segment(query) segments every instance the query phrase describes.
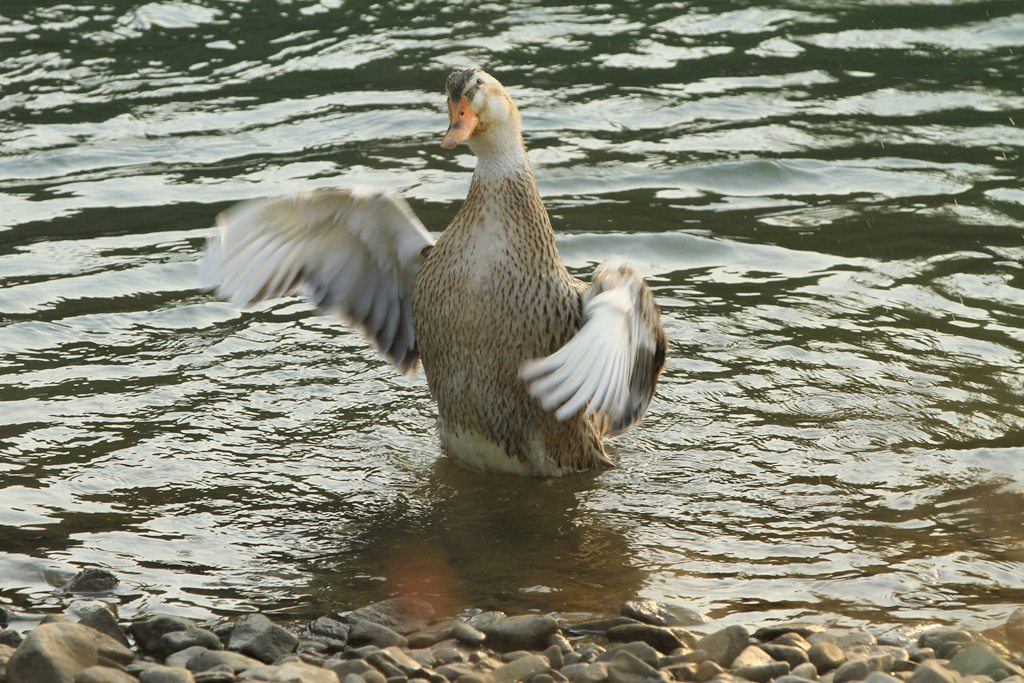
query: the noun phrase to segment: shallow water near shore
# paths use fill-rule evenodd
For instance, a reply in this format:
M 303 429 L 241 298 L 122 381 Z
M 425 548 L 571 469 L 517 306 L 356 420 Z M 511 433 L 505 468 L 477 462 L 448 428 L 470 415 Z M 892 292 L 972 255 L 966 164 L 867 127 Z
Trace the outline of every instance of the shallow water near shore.
M 1001 622 L 1024 598 L 1024 18 L 1019 2 L 721 3 L 476 5 L 413 1 L 391 9 L 337 0 L 237 3 L 221 0 L 49 5 L 17 0 L 0 8 L 0 606 L 32 614 L 59 611 L 68 598 L 55 589 L 84 566 L 107 567 L 122 580 L 112 597 L 126 618 L 153 609 L 203 618 L 258 609 L 297 620 L 403 593 L 426 597 L 444 614 L 472 607 L 569 612 L 611 612 L 635 596 L 678 602 L 730 623 L 801 618 L 884 626 L 949 621 L 981 629 Z M 295 299 L 241 312 L 197 289 L 198 257 L 216 213 L 237 200 L 319 186 L 381 185 L 401 190 L 430 229 L 441 230 L 466 194 L 473 157 L 437 147 L 447 121 L 441 85 L 450 68 L 481 64 L 505 83 L 522 110 L 528 147 L 567 262 L 582 277 L 609 255 L 636 263 L 655 288 L 671 343 L 668 363 L 650 412 L 636 430 L 610 442 L 617 469 L 556 481 L 519 480 L 464 471 L 442 457 L 434 433 L 434 408 L 422 379 L 399 378 L 353 331 Z

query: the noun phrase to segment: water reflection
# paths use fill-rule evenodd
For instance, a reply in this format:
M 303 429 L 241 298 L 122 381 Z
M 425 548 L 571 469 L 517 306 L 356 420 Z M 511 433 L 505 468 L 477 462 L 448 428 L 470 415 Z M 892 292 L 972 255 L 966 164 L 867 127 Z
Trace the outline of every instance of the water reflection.
M 483 474 L 465 469 L 444 458 L 432 464 L 430 476 L 418 489 L 377 509 L 369 510 L 354 538 L 350 529 L 321 529 L 328 541 L 321 550 L 311 591 L 320 609 L 341 605 L 359 606 L 370 595 L 416 594 L 429 599 L 441 613 L 454 613 L 466 605 L 514 611 L 532 610 L 592 611 L 598 608 L 617 609 L 617 597 L 636 595 L 645 583 L 646 573 L 634 565 L 634 553 L 619 523 L 582 506 L 582 499 L 602 485 L 592 475 L 542 482 Z

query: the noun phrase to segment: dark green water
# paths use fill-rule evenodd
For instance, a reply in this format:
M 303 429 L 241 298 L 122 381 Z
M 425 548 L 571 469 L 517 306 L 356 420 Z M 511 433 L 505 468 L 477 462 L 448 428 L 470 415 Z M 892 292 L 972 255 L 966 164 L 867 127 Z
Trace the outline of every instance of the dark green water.
M 83 566 L 108 567 L 123 580 L 115 596 L 124 617 L 155 607 L 200 617 L 258 608 L 300 618 L 400 593 L 424 594 L 446 612 L 466 606 L 606 613 L 636 595 L 679 602 L 731 623 L 805 616 L 883 625 L 959 620 L 980 628 L 998 624 L 1024 597 L 1024 12 L 1020 1 L 716 2 L 583 4 L 408 2 L 395 7 L 341 0 L 49 3 L 3 0 L 0 11 L 0 604 L 33 613 L 58 611 L 68 599 L 53 588 Z M 422 381 L 401 379 L 353 332 L 294 299 L 243 313 L 197 290 L 197 259 L 215 213 L 241 199 L 317 186 L 371 184 L 399 188 L 434 231 L 451 219 L 468 186 L 471 156 L 438 149 L 447 122 L 442 85 L 450 68 L 483 65 L 507 85 L 523 111 L 528 146 L 567 261 L 581 275 L 609 255 L 636 262 L 654 284 L 672 343 L 666 373 L 646 420 L 612 446 L 621 467 L 596 476 L 541 483 L 465 472 L 439 457 L 433 406 Z

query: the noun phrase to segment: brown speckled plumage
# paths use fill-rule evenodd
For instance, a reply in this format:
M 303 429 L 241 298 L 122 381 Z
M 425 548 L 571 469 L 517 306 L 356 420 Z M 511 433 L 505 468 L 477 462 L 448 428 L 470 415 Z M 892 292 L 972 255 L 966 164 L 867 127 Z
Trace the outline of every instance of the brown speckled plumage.
M 525 360 L 550 355 L 572 337 L 581 325 L 581 294 L 587 286 L 567 273 L 558 253 L 549 219 L 536 187 L 532 172 L 528 167 L 516 177 L 498 179 L 474 178 L 465 203 L 430 253 L 413 289 L 413 312 L 422 362 L 432 394 L 438 402 L 442 444 L 451 433 L 470 431 L 488 436 L 526 466 L 532 445 L 538 437 L 548 457 L 562 471 L 588 470 L 607 461 L 597 428 L 591 419 L 578 416 L 562 423 L 532 398 L 518 372 Z M 498 258 L 480 258 L 484 251 Z

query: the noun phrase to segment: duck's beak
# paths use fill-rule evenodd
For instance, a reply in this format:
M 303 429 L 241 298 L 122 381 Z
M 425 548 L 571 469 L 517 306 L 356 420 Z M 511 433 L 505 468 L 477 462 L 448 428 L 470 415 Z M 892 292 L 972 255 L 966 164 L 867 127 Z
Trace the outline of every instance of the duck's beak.
M 445 149 L 452 149 L 470 138 L 479 121 L 478 117 L 471 107 L 466 97 L 462 97 L 459 102 L 448 101 L 450 124 L 440 146 Z

